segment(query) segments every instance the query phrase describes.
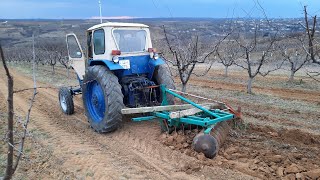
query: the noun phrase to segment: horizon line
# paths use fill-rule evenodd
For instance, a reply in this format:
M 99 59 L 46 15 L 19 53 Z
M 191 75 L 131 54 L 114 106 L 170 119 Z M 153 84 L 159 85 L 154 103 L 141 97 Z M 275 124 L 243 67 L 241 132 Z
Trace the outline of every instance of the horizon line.
M 102 17 L 103 20 L 123 20 L 142 19 L 266 19 L 263 17 L 239 17 L 235 18 L 217 17 L 138 17 L 122 16 L 118 16 L 120 17 L 114 16 L 116 17 Z M 101 18 L 98 16 L 93 16 L 95 17 L 85 18 L 0 18 L 0 20 L 98 20 Z M 270 19 L 298 19 L 305 18 L 302 16 L 300 17 L 279 17 L 267 18 Z

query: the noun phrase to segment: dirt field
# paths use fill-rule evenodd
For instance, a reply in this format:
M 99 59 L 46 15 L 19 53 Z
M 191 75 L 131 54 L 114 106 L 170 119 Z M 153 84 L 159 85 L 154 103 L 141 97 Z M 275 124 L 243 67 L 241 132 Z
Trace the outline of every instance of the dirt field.
M 320 98 L 319 85 L 306 79 L 293 84 L 287 84 L 285 75 L 273 75 L 266 79 L 258 78 L 254 84 L 254 95 L 246 95 L 244 87 L 246 78 L 244 73 L 239 71 L 232 72 L 229 78 L 224 78 L 221 71 L 213 70 L 205 77 L 195 77 L 190 80 L 189 92 L 207 97 L 225 101 L 235 107 L 241 106 L 245 124 L 231 131 L 229 136 L 216 158 L 212 160 L 190 150 L 193 131 L 186 131 L 187 138 L 182 141 L 176 141 L 182 132 L 174 133 L 170 135 L 161 134 L 158 123 L 154 122 L 132 123 L 129 118 L 125 118 L 122 128 L 114 133 L 106 134 L 97 134 L 90 128 L 85 116 L 81 96 L 75 98 L 75 114 L 71 116 L 64 115 L 59 108 L 57 93 L 58 89 L 39 89 L 32 115 L 30 126 L 30 136 L 26 150 L 26 156 L 14 178 L 19 179 L 149 179 L 278 179 L 282 178 L 291 179 L 315 179 L 320 178 Z M 50 81 L 50 72 L 42 71 L 39 75 L 39 86 L 58 86 L 67 83 L 64 70 L 58 68 L 56 77 L 62 81 Z M 20 69 L 12 69 L 15 82 L 15 90 L 31 87 L 32 81 L 28 72 Z M 28 100 L 32 91 L 15 94 L 15 104 L 16 114 L 23 117 L 28 105 Z M 5 103 L 6 95 L 6 85 L 4 71 L 0 69 L 0 101 Z M 5 112 L 5 104 L 1 103 L 1 112 Z

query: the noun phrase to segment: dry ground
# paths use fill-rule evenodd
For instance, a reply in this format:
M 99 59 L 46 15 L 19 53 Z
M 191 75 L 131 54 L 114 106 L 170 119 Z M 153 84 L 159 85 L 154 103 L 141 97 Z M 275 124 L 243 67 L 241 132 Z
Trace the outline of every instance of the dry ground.
M 242 106 L 244 124 L 231 132 L 229 137 L 215 159 L 206 159 L 201 155 L 190 150 L 190 141 L 194 132 L 190 131 L 186 132 L 188 138 L 181 142 L 175 142 L 182 132 L 172 134 L 173 140 L 168 142 L 169 136 L 161 135 L 159 127 L 157 122 L 132 123 L 128 117 L 124 119 L 123 127 L 114 133 L 104 134 L 97 134 L 90 128 L 85 116 L 81 96 L 75 98 L 75 114 L 71 116 L 64 115 L 59 108 L 57 93 L 58 89 L 39 89 L 32 115 L 30 126 L 31 131 L 25 158 L 14 178 L 18 179 L 159 179 L 274 179 L 287 178 L 292 179 L 301 177 L 306 178 L 320 178 L 320 122 L 320 98 L 319 85 L 304 78 L 292 84 L 286 82 L 286 78 L 283 74 L 273 75 L 268 78 L 260 78 L 256 80 L 253 90 L 256 94 L 252 95 L 246 95 L 244 87 L 246 78 L 244 73 L 237 70 L 228 78 L 222 77 L 222 71 L 213 68 L 206 77 L 195 77 L 190 80 L 189 92 L 207 97 L 226 101 L 235 107 Z M 75 84 L 76 82 L 67 78 L 63 69 L 58 69 L 53 79 L 50 72 L 41 67 L 38 72 L 39 86 L 60 86 L 64 84 Z M 14 76 L 16 90 L 33 86 L 29 71 L 24 68 L 16 68 L 11 70 Z M 32 92 L 26 92 L 15 94 L 15 105 L 16 115 L 23 116 L 28 106 L 28 100 Z M 6 86 L 4 71 L 0 69 L 0 81 L 1 121 L 1 126 L 4 125 L 5 110 Z M 184 142 L 187 146 L 180 146 Z

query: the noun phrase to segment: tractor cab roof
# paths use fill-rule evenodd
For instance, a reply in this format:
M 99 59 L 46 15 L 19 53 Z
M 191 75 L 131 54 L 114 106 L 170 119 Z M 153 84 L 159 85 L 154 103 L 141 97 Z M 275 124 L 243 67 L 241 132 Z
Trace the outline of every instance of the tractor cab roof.
M 88 31 L 89 31 L 100 28 L 105 27 L 139 27 L 146 28 L 150 27 L 144 24 L 136 23 L 129 23 L 113 22 L 106 22 L 108 23 L 104 23 L 95 25 L 88 29 Z

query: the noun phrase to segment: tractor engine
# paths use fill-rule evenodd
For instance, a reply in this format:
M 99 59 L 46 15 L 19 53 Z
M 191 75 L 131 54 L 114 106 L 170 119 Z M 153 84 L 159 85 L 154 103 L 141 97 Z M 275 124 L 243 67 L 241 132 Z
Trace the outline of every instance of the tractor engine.
M 143 76 L 130 76 L 126 77 L 123 77 L 121 80 L 122 91 L 124 96 L 124 104 L 128 107 L 139 107 L 152 106 L 159 105 L 159 103 L 157 100 L 157 96 L 156 85 L 154 82 Z

